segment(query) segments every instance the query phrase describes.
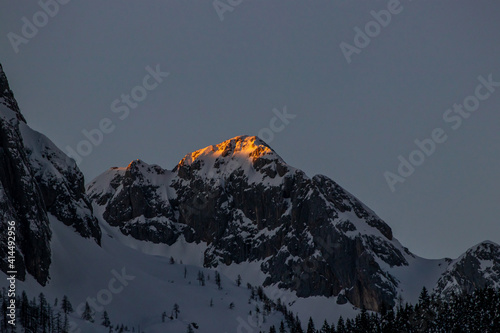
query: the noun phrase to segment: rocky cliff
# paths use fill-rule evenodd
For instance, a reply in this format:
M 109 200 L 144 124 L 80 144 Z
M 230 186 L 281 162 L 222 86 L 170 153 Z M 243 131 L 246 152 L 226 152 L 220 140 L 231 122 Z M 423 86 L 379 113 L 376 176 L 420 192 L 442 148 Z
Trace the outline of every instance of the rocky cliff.
M 485 241 L 471 248 L 456 260 L 450 261 L 450 264 L 437 283 L 435 290 L 448 299 L 453 293 L 458 294 L 463 292 L 470 293 L 478 288 L 483 288 L 487 287 L 500 288 L 500 245 L 489 241 Z
M 18 279 L 24 280 L 27 273 L 32 275 L 40 284 L 45 285 L 49 278 L 49 269 L 51 262 L 51 251 L 50 247 L 51 233 L 49 213 L 58 220 L 73 227 L 82 237 L 91 237 L 99 244 L 101 232 L 84 189 L 84 178 L 74 162 L 61 151 L 46 137 L 30 128 L 21 114 L 2 67 L 0 65 L 0 198 L 1 230 L 7 230 L 7 221 L 16 221 L 16 267 Z M 8 272 L 7 251 L 7 233 L 2 231 L 0 249 L 0 270 Z

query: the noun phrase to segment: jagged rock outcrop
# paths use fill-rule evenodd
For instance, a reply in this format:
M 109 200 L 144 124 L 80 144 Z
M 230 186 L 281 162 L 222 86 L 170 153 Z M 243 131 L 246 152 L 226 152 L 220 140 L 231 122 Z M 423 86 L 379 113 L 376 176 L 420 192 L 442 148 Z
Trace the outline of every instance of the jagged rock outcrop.
M 8 221 L 14 221 L 16 230 L 16 252 L 15 269 L 19 279 L 24 280 L 27 272 L 34 276 L 41 284 L 45 284 L 48 277 L 48 270 L 50 263 L 50 239 L 51 233 L 48 219 L 40 190 L 36 181 L 32 175 L 31 165 L 23 147 L 23 141 L 19 129 L 19 119 L 0 116 L 0 211 L 1 217 L 0 268 L 5 272 L 12 270 L 8 268 L 8 247 L 8 235 Z M 0 113 L 15 114 L 10 110 L 5 110 L 5 105 L 0 105 Z
M 489 287 L 496 288 L 500 288 L 500 245 L 489 241 L 485 241 L 469 249 L 461 256 L 457 259 L 452 261 L 445 272 L 438 281 L 435 291 L 448 299 L 453 293 L 458 294 L 463 292 L 470 293 L 476 289 Z
M 204 266 L 214 267 L 222 263 L 227 265 L 249 261 L 260 261 L 262 272 L 268 274 L 265 285 L 277 284 L 280 288 L 293 289 L 301 298 L 315 295 L 336 296 L 342 292 L 352 304 L 370 309 L 377 310 L 382 303 L 393 304 L 397 293 L 397 280 L 381 268 L 380 263 L 390 266 L 404 266 L 408 255 L 398 243 L 393 242 L 391 229 L 370 210 L 336 183 L 324 176 L 307 177 L 305 173 L 286 164 L 267 144 L 255 137 L 241 136 L 186 155 L 171 172 L 156 166 L 150 166 L 141 161 L 134 161 L 126 168 L 112 168 L 88 185 L 88 195 L 103 210 L 103 217 L 110 225 L 119 227 L 123 233 L 142 240 L 172 244 L 182 235 L 189 242 L 205 242 L 209 245 L 204 255 Z
M 10 88 L 5 73 L 0 65 L 0 198 L 1 230 L 7 230 L 8 221 L 16 221 L 16 262 L 17 278 L 23 280 L 29 272 L 40 284 L 45 285 L 49 278 L 49 269 L 51 261 L 51 251 L 50 246 L 51 234 L 49 213 L 62 222 L 73 227 L 82 237 L 92 237 L 99 244 L 101 233 L 96 219 L 93 214 L 91 205 L 85 193 L 83 176 L 74 162 L 61 151 L 46 137 L 30 128 L 20 112 L 18 105 Z M 2 231 L 0 249 L 0 269 L 5 272 L 9 271 L 7 259 L 7 233 Z
M 26 122 L 20 111 L 18 104 L 15 98 L 12 90 L 10 89 L 6 75 L 1 64 L 0 65 L 0 104 L 5 105 L 6 109 L 10 110 L 15 113 L 16 118 L 21 121 Z
M 173 223 L 175 221 L 174 212 L 167 197 L 169 179 L 169 172 L 155 166 L 149 166 L 138 160 L 133 162 L 126 168 L 112 168 L 105 176 L 111 176 L 108 182 L 104 182 L 108 190 L 102 192 L 95 188 L 102 196 L 91 196 L 101 205 L 110 203 L 104 213 L 104 218 L 110 225 L 120 227 L 123 233 L 134 237 L 140 240 L 147 240 L 157 243 L 173 244 L 177 239 L 183 226 Z
M 93 214 L 92 206 L 85 192 L 84 179 L 83 175 L 76 165 L 75 161 L 68 157 L 60 150 L 45 136 L 31 129 L 24 123 L 19 123 L 24 145 L 24 150 L 29 160 L 31 166 L 32 174 L 35 179 L 42 194 L 43 201 L 47 211 L 65 224 L 72 227 L 82 236 L 86 238 L 92 238 L 100 245 L 101 231 L 96 218 Z

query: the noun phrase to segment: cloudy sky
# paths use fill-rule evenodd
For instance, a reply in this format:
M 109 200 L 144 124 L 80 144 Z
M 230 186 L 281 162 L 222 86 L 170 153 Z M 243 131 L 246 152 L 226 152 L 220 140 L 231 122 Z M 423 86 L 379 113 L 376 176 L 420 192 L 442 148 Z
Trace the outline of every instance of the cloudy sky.
M 496 1 L 344 1 L 259 1 L 255 0 L 185 1 L 60 1 L 63 5 L 50 0 L 24 2 L 3 0 L 0 15 L 0 58 L 22 111 L 31 127 L 49 136 L 62 150 L 82 152 L 80 166 L 88 181 L 111 166 L 124 166 L 136 158 L 170 169 L 187 153 L 241 134 L 260 135 L 290 164 L 310 174 L 326 174 L 363 201 L 392 227 L 396 237 L 414 253 L 430 258 L 456 257 L 470 246 L 487 239 L 500 243 L 499 198 L 500 130 L 500 63 L 500 3 Z M 93 135 L 94 144 L 84 143 L 86 130 Z M 101 126 L 102 139 L 95 133 Z

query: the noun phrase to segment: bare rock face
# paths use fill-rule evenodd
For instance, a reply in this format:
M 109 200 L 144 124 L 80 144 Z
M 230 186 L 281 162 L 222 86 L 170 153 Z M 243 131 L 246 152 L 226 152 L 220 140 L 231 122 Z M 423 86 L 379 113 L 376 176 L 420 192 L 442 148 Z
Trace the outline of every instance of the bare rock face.
M 27 273 L 32 275 L 40 284 L 45 285 L 49 278 L 49 269 L 51 261 L 51 251 L 50 247 L 51 233 L 48 213 L 67 225 L 72 226 L 82 237 L 93 237 L 98 244 L 100 242 L 101 232 L 96 219 L 93 214 L 90 202 L 85 194 L 83 176 L 74 162 L 61 151 L 47 138 L 29 127 L 21 113 L 1 66 L 0 67 L 0 198 L 1 230 L 7 230 L 8 221 L 16 221 L 16 267 L 18 279 L 24 280 Z M 7 259 L 7 233 L 3 231 L 0 247 L 0 269 L 5 272 L 9 271 Z
M 458 294 L 463 292 L 470 293 L 476 289 L 489 287 L 496 288 L 500 288 L 500 245 L 489 241 L 485 241 L 469 249 L 461 256 L 457 259 L 451 262 L 446 271 L 439 280 L 435 290 L 445 298 L 449 298 L 453 293 Z
M 10 89 L 7 78 L 4 72 L 1 63 L 0 65 L 0 104 L 5 105 L 6 109 L 10 110 L 14 113 L 16 118 L 21 121 L 26 122 L 20 111 L 18 104 L 11 89 Z
M 262 273 L 268 274 L 265 285 L 277 284 L 282 288 L 293 289 L 301 298 L 316 295 L 331 296 L 344 295 L 352 304 L 377 311 L 382 303 L 395 304 L 397 280 L 381 268 L 380 263 L 390 267 L 407 265 L 406 255 L 399 243 L 393 242 L 391 229 L 370 210 L 336 183 L 324 176 L 307 177 L 305 173 L 286 164 L 267 144 L 255 137 L 241 136 L 186 155 L 171 172 L 156 166 L 150 166 L 141 161 L 134 161 L 126 168 L 113 168 L 96 178 L 88 187 L 88 193 L 92 201 L 102 209 L 104 218 L 111 226 L 118 226 L 123 233 L 139 239 L 160 243 L 172 244 L 182 235 L 189 242 L 205 242 L 209 245 L 204 255 L 204 263 L 206 267 L 250 261 L 260 261 Z
M 139 160 L 135 160 L 126 168 L 112 168 L 109 173 L 112 177 L 109 186 L 109 192 L 98 198 L 98 203 L 109 203 L 103 217 L 111 226 L 118 226 L 125 235 L 130 235 L 139 240 L 147 240 L 157 243 L 173 244 L 177 239 L 183 227 L 173 223 L 175 219 L 174 213 L 166 193 L 168 189 L 166 185 L 169 181 L 169 172 L 155 166 L 149 166 Z
M 7 240 L 8 221 L 15 221 L 16 233 L 16 257 L 15 266 L 18 278 L 24 280 L 27 273 L 33 275 L 41 284 L 45 284 L 48 278 L 48 270 L 50 263 L 50 241 L 51 233 L 41 192 L 36 181 L 33 177 L 31 166 L 24 150 L 22 138 L 18 129 L 19 120 L 15 118 L 0 117 L 0 203 L 1 225 L 0 264 L 3 272 L 9 271 L 7 259 L 8 255 Z

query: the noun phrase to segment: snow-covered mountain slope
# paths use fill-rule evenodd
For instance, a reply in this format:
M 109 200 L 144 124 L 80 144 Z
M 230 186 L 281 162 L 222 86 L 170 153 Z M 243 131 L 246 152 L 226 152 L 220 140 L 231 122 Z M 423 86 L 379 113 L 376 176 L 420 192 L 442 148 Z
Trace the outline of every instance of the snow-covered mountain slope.
M 237 286 L 236 279 L 231 279 L 221 276 L 221 290 L 215 284 L 215 270 L 201 267 L 201 253 L 198 249 L 183 245 L 181 241 L 166 251 L 150 243 L 138 241 L 129 236 L 114 238 L 113 233 L 121 233 L 112 227 L 104 225 L 101 248 L 93 240 L 84 238 L 50 214 L 51 232 L 52 264 L 50 268 L 50 281 L 43 289 L 31 276 L 24 282 L 18 282 L 17 286 L 18 290 L 25 290 L 29 296 L 34 297 L 43 291 L 52 305 L 57 296 L 60 301 L 63 295 L 67 295 L 76 311 L 69 317 L 75 332 L 109 332 L 100 325 L 103 312 L 107 311 L 112 324 L 123 324 L 138 331 L 138 326 L 146 333 L 185 332 L 188 324 L 195 322 L 200 328 L 195 331 L 201 333 L 224 332 L 236 332 L 239 327 L 249 326 L 257 332 L 261 329 L 267 331 L 271 325 L 278 326 L 283 317 L 282 313 L 273 310 L 263 316 L 264 302 L 257 300 L 249 300 L 252 292 L 247 287 L 248 281 L 243 277 L 241 286 Z M 80 318 L 85 302 L 89 302 L 94 311 L 95 324 L 87 323 Z M 177 319 L 170 319 L 175 304 L 179 305 L 180 312 Z M 199 272 L 203 272 L 205 279 L 205 286 L 201 286 L 198 277 Z M 163 252 L 162 256 L 145 254 L 148 250 L 153 253 Z M 164 323 L 162 319 L 163 311 L 168 315 Z M 0 272 L 0 278 L 5 281 L 5 275 Z M 256 307 L 262 312 L 257 316 Z M 174 258 L 175 264 L 170 262 L 170 257 Z M 230 308 L 232 302 L 235 308 Z
M 265 275 L 264 286 L 276 285 L 281 288 L 293 290 L 299 297 L 320 296 L 328 297 L 342 295 L 339 303 L 348 301 L 357 306 L 377 310 L 382 303 L 393 305 L 398 292 L 398 281 L 388 271 L 381 268 L 381 264 L 390 267 L 407 266 L 412 255 L 393 238 L 390 227 L 359 201 L 333 181 L 324 176 L 307 177 L 304 172 L 289 166 L 266 144 L 256 137 L 240 136 L 186 155 L 171 172 L 138 160 L 133 162 L 126 168 L 112 168 L 89 184 L 88 193 L 93 202 L 101 208 L 103 219 L 111 225 L 119 227 L 122 232 L 141 240 L 172 244 L 181 236 L 189 243 L 205 242 L 209 245 L 204 254 L 204 266 L 210 267 L 260 261 L 260 269 Z
M 429 260 L 413 255 L 393 237 L 390 227 L 371 210 L 329 178 L 320 175 L 310 178 L 301 171 L 286 164 L 281 157 L 264 142 L 256 137 L 240 136 L 186 155 L 171 172 L 136 159 L 127 168 L 112 168 L 88 184 L 88 193 L 102 219 L 122 232 L 139 240 L 173 245 L 181 238 L 189 243 L 207 243 L 203 258 L 204 267 L 217 267 L 230 276 L 249 273 L 255 277 L 254 282 L 268 287 L 270 293 L 286 294 L 295 300 L 289 304 L 307 303 L 314 297 L 325 298 L 328 302 L 338 304 L 348 303 L 377 311 L 383 302 L 393 306 L 398 299 L 412 302 L 416 301 L 423 286 L 431 290 L 446 271 L 451 259 Z M 330 305 L 329 316 L 338 309 Z M 475 278 L 466 274 L 464 280 Z
M 261 286 L 268 275 L 260 270 L 261 261 L 255 262 L 243 262 L 239 264 L 221 265 L 214 269 L 204 267 L 204 254 L 209 245 L 204 242 L 187 242 L 182 234 L 173 245 L 169 245 L 138 240 L 129 235 L 124 235 L 118 227 L 114 227 L 101 220 L 100 222 L 103 232 L 108 237 L 103 237 L 104 242 L 108 239 L 113 239 L 120 245 L 141 253 L 141 255 L 156 258 L 164 261 L 172 257 L 179 263 L 178 257 L 185 264 L 206 272 L 211 272 L 213 280 L 213 271 L 218 271 L 225 280 L 230 281 L 232 286 L 239 276 L 242 276 L 242 286 L 248 283 L 254 286 Z M 276 302 L 281 302 L 305 324 L 311 316 L 317 322 L 322 322 L 326 319 L 330 322 L 337 321 L 339 317 L 350 318 L 359 313 L 359 309 L 353 307 L 350 303 L 338 304 L 336 297 L 315 296 L 306 298 L 297 297 L 296 292 L 280 288 L 275 285 L 271 285 L 263 288 L 266 295 Z M 257 330 L 252 323 L 256 319 L 248 319 L 248 312 L 243 318 L 250 324 L 250 328 Z M 199 297 L 199 295 L 193 296 L 193 291 L 186 291 L 186 298 Z M 238 326 L 226 332 L 234 332 L 236 328 L 240 327 L 241 320 L 237 318 Z M 102 207 L 97 206 L 95 212 L 99 215 Z M 276 313 L 277 319 L 281 318 L 281 314 Z M 216 327 L 212 326 L 213 331 L 216 332 Z M 199 289 L 196 289 L 195 293 L 199 293 Z M 243 301 L 249 300 L 247 296 Z M 108 248 L 104 243 L 103 248 Z M 242 327 L 247 325 L 242 323 Z M 246 332 L 243 328 L 242 332 Z
M 34 178 L 35 178 L 41 191 L 46 209 L 60 221 L 67 225 L 71 225 L 80 235 L 86 238 L 91 237 L 98 243 L 100 242 L 101 232 L 96 219 L 93 214 L 92 210 L 92 206 L 85 192 L 84 179 L 83 175 L 78 168 L 75 162 L 55 146 L 46 136 L 33 130 L 26 123 L 20 122 L 19 127 L 24 145 L 24 149 L 29 159 Z
M 436 291 L 446 297 L 450 297 L 452 293 L 459 294 L 463 292 L 470 293 L 478 288 L 483 288 L 487 287 L 500 288 L 500 249 L 499 245 L 490 241 L 485 241 L 467 250 L 462 256 L 451 262 L 446 271 L 440 278 L 436 286 Z

